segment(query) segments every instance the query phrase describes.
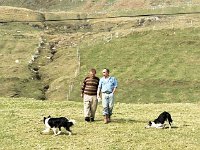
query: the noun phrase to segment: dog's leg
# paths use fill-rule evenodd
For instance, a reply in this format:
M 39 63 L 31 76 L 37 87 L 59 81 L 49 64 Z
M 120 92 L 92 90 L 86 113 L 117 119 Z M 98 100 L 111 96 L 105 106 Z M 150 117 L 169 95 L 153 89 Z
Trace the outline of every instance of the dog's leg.
M 68 131 L 70 137 L 72 135 L 72 131 L 68 128 L 65 129 Z
M 171 123 L 169 121 L 169 129 L 171 129 Z
M 61 132 L 61 127 L 59 127 L 59 130 L 57 134 L 58 136 Z
M 166 126 L 166 124 L 163 124 L 163 130 Z
M 46 129 L 41 132 L 43 133 L 49 133 L 50 129 L 51 128 L 44 128 Z
M 144 127 L 146 128 L 150 128 L 150 126 L 148 125 L 146 126 Z
M 160 126 L 155 128 L 159 129 L 163 129 L 165 127 L 162 126 Z
M 58 135 L 56 133 L 56 128 L 52 128 L 52 129 L 54 133 L 54 135 Z
M 69 130 L 68 132 L 70 137 L 72 134 Z
M 156 124 L 155 128 L 161 129 L 165 127 L 164 126 L 163 124 Z
M 57 135 L 59 135 L 61 132 L 62 131 L 58 131 Z

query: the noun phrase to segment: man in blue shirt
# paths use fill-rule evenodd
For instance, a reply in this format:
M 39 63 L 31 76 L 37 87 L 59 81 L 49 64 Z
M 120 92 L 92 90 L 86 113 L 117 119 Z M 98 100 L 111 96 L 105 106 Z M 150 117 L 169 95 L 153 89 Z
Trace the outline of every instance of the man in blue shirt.
M 104 123 L 106 123 L 106 124 L 110 122 L 111 121 L 110 118 L 111 117 L 114 105 L 114 94 L 118 85 L 116 78 L 114 77 L 109 76 L 109 69 L 105 68 L 102 73 L 103 73 L 103 77 L 100 79 L 98 87 L 97 96 L 99 100 L 100 96 L 100 91 L 102 94 L 102 103 L 103 109 Z

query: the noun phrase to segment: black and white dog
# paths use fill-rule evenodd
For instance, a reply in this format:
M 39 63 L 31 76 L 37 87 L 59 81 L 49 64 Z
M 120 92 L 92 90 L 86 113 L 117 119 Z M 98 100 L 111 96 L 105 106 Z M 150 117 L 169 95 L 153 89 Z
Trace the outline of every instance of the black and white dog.
M 161 113 L 158 117 L 158 118 L 153 121 L 149 121 L 148 125 L 144 128 L 152 128 L 150 127 L 155 128 L 165 128 L 165 123 L 164 125 L 165 121 L 168 121 L 169 123 L 169 128 L 171 128 L 171 124 L 173 121 L 171 117 L 170 113 L 169 113 L 165 111 Z
M 49 129 L 52 129 L 54 133 L 54 135 L 59 135 L 61 132 L 61 127 L 64 127 L 69 133 L 70 136 L 72 134 L 72 130 L 71 132 L 70 127 L 74 125 L 75 124 L 75 120 L 70 120 L 64 117 L 55 118 L 51 118 L 51 116 L 46 117 L 48 118 L 44 117 L 44 118 L 45 130 L 41 132 L 43 133 L 47 133 L 51 130 Z M 56 133 L 56 128 L 60 129 L 59 130 L 58 133 Z

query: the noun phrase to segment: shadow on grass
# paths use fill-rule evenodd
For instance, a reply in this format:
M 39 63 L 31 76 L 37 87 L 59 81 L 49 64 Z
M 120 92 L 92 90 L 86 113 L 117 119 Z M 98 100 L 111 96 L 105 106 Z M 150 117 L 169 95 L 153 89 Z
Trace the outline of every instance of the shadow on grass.
M 170 130 L 170 129 L 167 125 L 167 127 L 161 128 L 149 127 L 151 128 L 144 128 L 148 130 L 149 129 L 161 130 L 165 130 L 164 129 Z M 171 129 L 175 129 L 179 128 L 180 127 L 174 126 L 172 126 Z
M 49 133 L 44 133 L 40 132 L 41 135 L 47 135 L 51 136 L 49 135 L 56 136 L 63 136 L 61 135 L 66 136 L 70 136 L 69 133 L 65 132 L 67 131 L 63 131 L 58 135 L 54 135 L 54 133 L 50 131 Z M 73 131 L 71 136 L 76 135 L 77 135 L 77 133 L 73 133 Z
M 114 118 L 112 119 L 111 117 L 111 122 L 116 123 L 148 123 L 148 121 L 137 120 L 131 119 L 121 118 L 117 119 L 119 118 Z M 103 116 L 102 119 L 95 119 L 95 121 L 93 122 L 86 122 L 85 120 L 85 123 L 89 123 L 102 122 L 103 124 Z
M 171 129 L 175 129 L 180 127 L 174 126 L 172 126 Z M 169 129 L 169 127 L 165 127 L 164 129 Z
M 58 135 L 56 136 L 63 135 L 70 136 L 77 135 L 77 133 L 73 133 L 73 131 L 71 135 L 68 135 L 70 134 L 66 132 L 62 132 Z
M 117 118 L 111 119 L 111 122 L 118 123 L 147 123 L 148 121 L 141 120 L 137 120 L 124 118 L 121 118 L 117 119 L 119 118 Z

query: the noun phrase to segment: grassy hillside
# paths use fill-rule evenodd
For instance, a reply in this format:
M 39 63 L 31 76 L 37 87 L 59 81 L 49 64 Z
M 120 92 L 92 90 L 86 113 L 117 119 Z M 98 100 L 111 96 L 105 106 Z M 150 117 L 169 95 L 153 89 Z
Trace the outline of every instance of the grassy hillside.
M 64 11 L 81 12 L 85 12 L 89 14 L 95 13 L 96 14 L 110 14 L 108 13 L 117 14 L 130 14 L 153 13 L 160 13 L 179 12 L 198 11 L 200 6 L 199 5 L 200 0 L 170 0 L 166 1 L 160 0 L 148 0 L 150 1 L 142 0 L 59 0 L 61 1 L 53 0 L 31 0 L 19 2 L 17 2 L 14 0 L 8 0 L 0 2 L 0 5 L 5 6 L 9 6 L 22 7 L 30 9 L 38 10 L 43 11 Z
M 103 124 L 101 113 L 101 105 L 98 106 L 96 117 L 96 121 L 93 123 L 86 123 L 83 119 L 83 104 L 81 103 L 66 101 L 59 102 L 53 101 L 38 101 L 31 99 L 19 98 L 21 99 L 10 99 L 0 98 L 0 107 L 1 111 L 0 126 L 2 127 L 0 133 L 1 149 L 6 150 L 17 149 L 15 150 L 26 149 L 65 149 L 69 150 L 74 149 L 78 150 L 95 149 L 103 150 L 118 149 L 124 150 L 129 149 L 161 149 L 166 150 L 170 149 L 179 150 L 183 149 L 186 150 L 197 150 L 200 146 L 200 134 L 199 103 L 193 104 L 183 104 L 179 103 L 173 104 L 128 104 L 116 103 L 111 123 L 107 124 Z M 53 133 L 42 135 L 40 131 L 44 130 L 43 117 L 50 115 L 54 117 L 63 116 L 76 120 L 77 124 L 72 128 L 73 134 L 72 136 L 68 136 L 66 131 L 62 129 L 63 133 L 58 136 L 54 136 Z M 158 114 L 165 110 L 170 112 L 174 121 L 173 127 L 171 130 L 167 129 L 146 129 L 144 128 L 147 122 L 156 118 Z
M 83 79 L 89 68 L 94 67 L 98 69 L 98 76 L 102 76 L 101 72 L 104 67 L 110 68 L 111 74 L 117 77 L 119 84 L 117 95 L 117 101 L 124 102 L 144 103 L 149 102 L 147 103 L 184 102 L 195 102 L 199 100 L 200 81 L 199 75 L 200 71 L 199 66 L 199 59 L 200 55 L 199 51 L 200 39 L 200 28 L 189 28 L 187 29 L 173 29 L 154 31 L 154 30 L 142 32 L 133 32 L 132 34 L 120 39 L 114 39 L 107 43 L 101 42 L 97 44 L 95 43 L 81 48 L 81 78 Z M 81 86 L 77 83 L 77 88 Z M 73 93 L 77 96 L 78 94 Z M 79 79 L 80 83 L 81 79 Z
M 0 62 L 0 96 L 0 124 L 1 128 L 0 135 L 1 150 L 18 149 L 73 149 L 77 150 L 94 149 L 118 149 L 122 150 L 133 149 L 159 149 L 166 150 L 171 149 L 178 150 L 182 149 L 191 150 L 198 150 L 200 146 L 200 124 L 199 115 L 200 67 L 200 53 L 199 49 L 200 43 L 200 17 L 198 13 L 200 6 L 199 0 L 170 0 L 166 1 L 160 0 L 62 0 L 29 0 L 25 1 L 5 0 L 0 2 Z M 118 79 L 119 85 L 116 95 L 116 100 L 111 123 L 104 125 L 102 119 L 102 105 L 98 105 L 95 123 L 84 123 L 82 100 L 80 96 L 80 87 L 90 68 L 97 68 L 97 76 L 102 77 L 101 70 L 106 67 L 111 70 L 111 74 Z M 54 117 L 63 116 L 76 120 L 77 124 L 72 129 L 73 135 L 69 137 L 64 129 L 61 135 L 54 137 L 52 133 L 44 135 L 40 133 L 44 128 L 43 117 L 49 115 Z M 148 121 L 156 118 L 163 111 L 169 111 L 174 121 L 173 128 L 160 130 L 144 128 Z M 166 12 L 173 15 L 135 16 L 149 14 L 166 14 Z M 177 13 L 192 13 L 190 14 L 179 14 Z
M 22 8 L 10 7 L 7 6 L 3 7 L 0 6 L 1 15 L 0 18 L 0 22 L 8 22 L 19 21 L 17 22 L 26 21 L 39 21 L 41 22 L 45 20 L 43 19 L 45 19 L 43 14 L 35 11 L 33 11 L 29 9 Z
M 182 12 L 182 7 L 187 8 L 198 7 L 198 1 L 187 2 L 185 1 L 175 1 L 174 4 L 179 4 L 171 10 L 172 2 L 154 1 L 149 2 L 129 1 L 59 1 L 66 2 L 71 7 L 70 11 L 47 11 L 55 1 L 51 0 L 46 8 L 46 12 L 41 12 L 25 9 L 5 6 L 0 8 L 2 13 L 0 19 L 0 38 L 2 39 L 0 45 L 1 65 L 0 82 L 3 86 L 0 89 L 0 95 L 8 97 L 28 97 L 38 99 L 66 100 L 81 101 L 80 94 L 80 85 L 88 70 L 93 67 L 97 68 L 98 76 L 101 77 L 101 70 L 105 67 L 110 68 L 112 75 L 116 76 L 119 82 L 119 86 L 116 100 L 119 102 L 147 103 L 180 102 L 195 102 L 199 100 L 199 59 L 199 36 L 200 18 L 198 14 L 176 15 L 169 16 L 161 15 L 137 17 L 119 17 L 119 15 L 124 15 L 129 13 L 132 15 L 150 13 L 150 9 L 159 13 L 166 13 L 167 8 L 172 13 Z M 33 1 L 28 3 L 24 2 L 22 6 L 35 6 Z M 109 13 L 99 13 L 106 5 L 105 9 Z M 106 18 L 106 16 L 116 16 L 116 18 Z M 37 3 L 43 5 L 43 1 L 37 1 Z M 95 9 L 93 8 L 98 8 L 96 13 L 92 13 Z M 118 9 L 123 10 L 123 13 L 117 12 Z M 81 10 L 87 8 L 87 13 Z M 8 5 L 15 4 L 10 1 Z M 162 9 L 156 6 L 163 6 Z M 87 18 L 92 16 L 97 18 Z M 115 8 L 116 12 L 111 11 Z M 56 4 L 55 9 L 58 8 Z
M 77 62 L 76 49 L 70 48 L 65 44 L 67 43 L 62 43 L 62 39 L 66 37 L 57 35 L 53 36 L 44 34 L 44 24 L 40 23 L 30 23 L 26 22 L 22 23 L 5 23 L 1 23 L 0 28 L 1 33 L 0 36 L 1 41 L 0 46 L 1 63 L 0 66 L 1 70 L 0 75 L 0 84 L 1 82 L 0 94 L 1 96 L 12 97 L 26 97 L 38 99 L 46 99 L 50 98 L 55 99 L 67 99 L 66 91 L 68 91 L 70 82 L 72 82 L 74 77 L 74 73 L 77 67 Z M 71 43 L 68 45 L 71 46 Z M 56 96 L 59 94 L 59 97 Z
M 33 82 L 31 79 L 32 76 L 30 71 L 28 70 L 28 66 L 30 59 L 31 61 L 31 56 L 34 52 L 37 46 L 39 35 L 41 31 L 40 29 L 33 28 L 29 26 L 28 25 L 15 23 L 11 24 L 6 24 L 2 23 L 0 27 L 1 34 L 0 35 L 1 42 L 0 45 L 1 62 L 0 66 L 1 70 L 0 74 L 1 78 L 0 77 L 0 82 L 2 86 L 0 90 L 0 94 L 3 95 L 14 97 L 19 95 L 22 96 L 29 96 L 33 97 L 37 96 L 41 94 L 41 91 L 36 88 L 38 85 L 40 88 L 41 84 L 38 82 Z M 28 87 L 30 88 L 28 91 Z M 29 86 L 32 85 L 31 87 Z

